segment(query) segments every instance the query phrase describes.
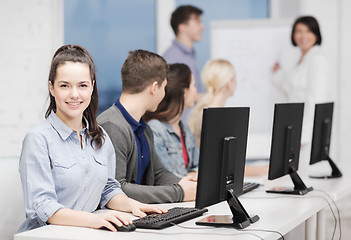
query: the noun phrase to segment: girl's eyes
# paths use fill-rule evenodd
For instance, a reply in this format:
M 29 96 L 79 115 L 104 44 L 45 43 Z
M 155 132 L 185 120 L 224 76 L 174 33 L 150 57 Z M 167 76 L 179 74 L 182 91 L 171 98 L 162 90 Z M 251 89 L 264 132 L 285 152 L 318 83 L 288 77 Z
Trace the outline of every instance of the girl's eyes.
M 70 87 L 67 85 L 69 84 L 62 84 L 60 85 L 59 86 L 59 87 L 64 88 Z M 78 86 L 82 88 L 87 88 L 88 86 L 88 84 L 82 84 Z

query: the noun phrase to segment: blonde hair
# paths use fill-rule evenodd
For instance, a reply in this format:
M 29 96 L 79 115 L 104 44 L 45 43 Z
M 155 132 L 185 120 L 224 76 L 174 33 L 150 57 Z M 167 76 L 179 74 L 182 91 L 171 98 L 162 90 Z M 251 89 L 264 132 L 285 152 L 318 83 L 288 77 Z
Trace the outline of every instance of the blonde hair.
M 235 73 L 233 65 L 229 61 L 222 59 L 218 59 L 216 60 L 211 60 L 206 63 L 201 73 L 202 81 L 206 89 L 206 93 L 194 107 L 189 116 L 188 124 L 191 130 L 194 134 L 196 138 L 198 144 L 199 144 L 200 134 L 201 131 L 202 113 L 203 108 L 209 105 L 213 101 L 214 97 L 228 82 L 232 81 L 235 77 Z

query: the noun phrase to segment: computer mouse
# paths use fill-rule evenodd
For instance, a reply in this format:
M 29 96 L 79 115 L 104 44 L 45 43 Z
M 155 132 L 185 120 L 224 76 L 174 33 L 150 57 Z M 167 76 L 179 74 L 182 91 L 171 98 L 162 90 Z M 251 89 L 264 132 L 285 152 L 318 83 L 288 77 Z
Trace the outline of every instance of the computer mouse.
M 119 232 L 130 232 L 135 230 L 136 228 L 137 227 L 133 224 L 123 225 L 119 227 L 119 226 L 112 222 L 110 222 L 117 230 Z M 105 230 L 109 230 L 109 229 L 105 227 L 101 227 L 100 229 Z
M 116 227 L 117 231 L 123 232 L 127 232 L 134 231 L 136 228 L 137 227 L 133 224 L 123 225 L 120 227 L 114 224 L 112 224 Z

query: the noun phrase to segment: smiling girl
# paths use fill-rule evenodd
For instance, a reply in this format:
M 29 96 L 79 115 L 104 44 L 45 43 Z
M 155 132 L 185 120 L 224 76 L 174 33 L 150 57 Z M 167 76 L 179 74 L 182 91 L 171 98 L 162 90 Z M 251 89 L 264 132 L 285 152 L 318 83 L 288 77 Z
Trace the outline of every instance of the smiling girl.
M 106 207 L 115 210 L 130 212 L 137 216 L 145 216 L 145 212 L 164 212 L 165 210 L 135 201 L 127 197 L 120 188 L 119 182 L 115 180 L 115 152 L 110 139 L 103 129 L 96 122 L 98 103 L 95 68 L 92 58 L 83 47 L 76 45 L 64 45 L 57 50 L 52 60 L 49 78 L 50 103 L 45 115 L 46 121 L 29 131 L 24 139 L 19 166 L 24 195 L 26 215 L 26 220 L 20 227 L 19 232 L 28 230 L 49 224 L 64 225 L 97 228 L 105 227 L 115 232 L 116 230 L 112 223 L 121 226 L 130 224 L 131 220 L 125 214 L 114 211 L 105 211 L 99 214 L 92 212 L 99 208 Z

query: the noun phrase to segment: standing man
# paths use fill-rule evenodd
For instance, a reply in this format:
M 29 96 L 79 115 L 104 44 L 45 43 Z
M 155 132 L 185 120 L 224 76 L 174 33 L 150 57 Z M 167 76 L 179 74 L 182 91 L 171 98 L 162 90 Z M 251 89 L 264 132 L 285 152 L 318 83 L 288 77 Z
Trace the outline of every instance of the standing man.
M 201 41 L 204 28 L 201 18 L 203 11 L 196 7 L 189 5 L 183 5 L 185 6 L 180 6 L 172 13 L 171 20 L 171 26 L 176 36 L 171 45 L 164 54 L 164 58 L 168 64 L 179 63 L 183 63 L 189 66 L 191 70 L 195 80 L 195 85 L 199 93 L 204 92 L 204 87 L 201 81 L 200 73 L 198 69 L 195 53 L 193 47 L 193 43 Z M 199 100 L 200 94 L 197 99 Z

